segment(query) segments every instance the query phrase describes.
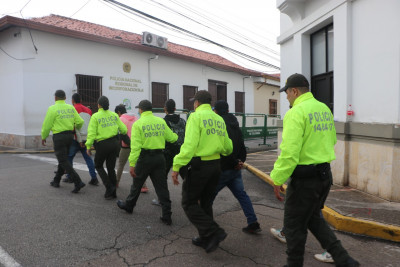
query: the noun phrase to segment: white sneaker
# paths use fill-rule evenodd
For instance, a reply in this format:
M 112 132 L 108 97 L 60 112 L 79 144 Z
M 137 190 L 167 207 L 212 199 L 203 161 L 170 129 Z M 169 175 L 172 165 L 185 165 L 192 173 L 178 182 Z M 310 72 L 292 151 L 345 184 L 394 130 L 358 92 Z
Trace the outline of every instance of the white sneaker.
M 152 201 L 152 205 L 154 205 L 161 206 L 160 201 L 159 203 L 158 199 L 153 199 Z
M 330 253 L 326 251 L 325 251 L 321 254 L 315 254 L 314 257 L 316 260 L 327 263 L 334 263 L 334 261 Z
M 284 235 L 281 234 L 281 229 L 279 229 L 271 228 L 270 230 L 271 234 L 281 242 L 284 243 L 286 243 L 286 239 Z

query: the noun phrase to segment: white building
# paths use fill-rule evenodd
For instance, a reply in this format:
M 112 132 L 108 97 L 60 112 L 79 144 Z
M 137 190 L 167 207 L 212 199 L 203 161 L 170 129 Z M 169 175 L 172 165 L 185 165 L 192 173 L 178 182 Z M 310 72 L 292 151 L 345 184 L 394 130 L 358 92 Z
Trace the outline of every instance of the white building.
M 193 104 L 188 101 L 198 90 L 210 90 L 214 100 L 224 99 L 228 101 L 231 112 L 239 112 L 254 113 L 253 78 L 262 77 L 261 73 L 244 68 L 219 56 L 176 44 L 167 42 L 167 39 L 146 33 L 144 40 L 140 35 L 55 15 L 45 17 L 26 20 L 8 16 L 0 18 L 0 112 L 2 116 L 0 126 L 0 145 L 25 148 L 35 148 L 40 146 L 40 138 L 41 127 L 47 108 L 54 103 L 54 92 L 58 89 L 63 89 L 67 95 L 68 104 L 74 91 L 80 93 L 84 104 L 96 111 L 98 98 L 101 94 L 110 98 L 110 109 L 123 102 L 131 109 L 143 99 L 150 99 L 155 107 L 162 107 L 167 99 L 174 98 L 178 109 L 192 109 Z
M 400 10 L 400 0 L 388 0 L 277 0 L 277 6 L 281 12 L 281 34 L 278 38 L 278 42 L 281 46 L 281 85 L 283 86 L 287 77 L 296 72 L 304 74 L 310 82 L 312 91 L 316 97 L 327 104 L 333 111 L 338 139 L 336 150 L 337 159 L 332 164 L 335 183 L 350 186 L 366 192 L 389 200 L 400 201 L 400 32 L 400 18 L 398 14 Z M 282 118 L 288 109 L 286 96 L 281 94 L 281 112 Z M 354 112 L 352 116 L 345 115 L 350 104 Z

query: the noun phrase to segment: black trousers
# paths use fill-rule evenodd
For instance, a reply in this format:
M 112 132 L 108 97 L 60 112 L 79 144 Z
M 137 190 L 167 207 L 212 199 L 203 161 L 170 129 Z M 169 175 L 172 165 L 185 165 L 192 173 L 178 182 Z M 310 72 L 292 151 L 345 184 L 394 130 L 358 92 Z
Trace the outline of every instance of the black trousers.
M 173 165 L 173 160 L 176 155 L 179 154 L 179 150 L 175 151 L 164 151 L 164 155 L 166 163 L 166 177 L 168 180 L 168 175 Z M 184 179 L 187 177 L 188 171 L 188 167 L 186 166 L 180 167 L 179 174 L 183 180 Z
M 116 166 L 116 159 L 119 153 L 120 148 L 118 139 L 115 137 L 98 142 L 95 146 L 96 152 L 94 160 L 95 167 L 103 183 L 106 188 L 106 195 L 115 193 L 117 180 L 116 179 L 115 164 Z M 103 165 L 105 161 L 107 172 L 105 170 Z
M 148 176 L 149 176 L 154 186 L 157 196 L 162 208 L 162 217 L 167 219 L 171 217 L 171 203 L 165 171 L 165 160 L 162 150 L 156 152 L 146 151 L 142 150 L 135 167 L 135 171 L 137 176 L 133 179 L 133 183 L 131 187 L 130 193 L 126 200 L 126 205 L 131 208 L 135 207 L 140 194 L 140 191 Z
M 332 256 L 336 264 L 344 264 L 349 256 L 346 250 L 342 247 L 341 243 L 337 238 L 324 219 L 320 216 L 320 212 L 323 207 L 332 183 L 332 175 L 329 163 L 325 163 L 316 166 L 310 165 L 297 166 L 288 185 L 286 196 L 284 214 L 284 231 L 287 242 L 287 263 L 289 267 L 298 266 L 303 266 L 305 245 L 307 237 L 308 229 L 316 238 L 324 249 L 326 249 Z
M 220 229 L 219 225 L 214 221 L 213 217 L 212 202 L 218 183 L 221 171 L 220 164 L 220 160 L 204 161 L 200 161 L 198 158 L 197 162 L 191 162 L 188 174 L 182 185 L 182 206 L 188 218 L 197 229 L 200 237 L 202 238 L 206 238 L 210 236 Z
M 71 178 L 75 185 L 79 185 L 81 182 L 80 176 L 76 173 L 68 159 L 69 147 L 71 146 L 74 136 L 72 132 L 67 133 L 59 133 L 53 135 L 53 139 L 54 149 L 55 155 L 58 161 L 58 165 L 55 177 L 54 176 L 54 181 L 58 183 L 60 182 L 62 176 L 66 172 Z

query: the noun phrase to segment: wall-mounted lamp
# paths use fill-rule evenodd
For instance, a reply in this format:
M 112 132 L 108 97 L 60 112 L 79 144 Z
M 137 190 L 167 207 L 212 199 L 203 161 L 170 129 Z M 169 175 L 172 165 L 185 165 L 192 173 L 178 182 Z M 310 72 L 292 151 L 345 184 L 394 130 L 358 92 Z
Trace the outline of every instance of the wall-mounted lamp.
M 275 91 L 272 91 L 272 97 L 275 93 Z
M 247 78 L 252 78 L 252 76 L 244 76 L 243 79 L 243 93 L 245 90 L 245 85 L 244 80 Z

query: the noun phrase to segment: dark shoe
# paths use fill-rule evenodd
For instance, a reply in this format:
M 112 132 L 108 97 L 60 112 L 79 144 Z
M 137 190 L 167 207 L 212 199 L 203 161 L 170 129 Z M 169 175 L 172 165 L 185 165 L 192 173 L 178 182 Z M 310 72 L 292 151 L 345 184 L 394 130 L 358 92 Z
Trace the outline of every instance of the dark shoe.
M 349 257 L 346 262 L 347 263 L 335 265 L 338 267 L 356 267 L 360 266 L 360 263 L 352 258 L 350 257 Z
M 167 225 L 171 225 L 172 224 L 172 220 L 169 216 L 168 218 L 160 217 L 161 222 Z
M 70 191 L 73 193 L 78 193 L 82 187 L 83 188 L 85 185 L 85 183 L 81 182 L 79 183 L 81 184 L 75 185 L 75 186 L 74 190 Z
M 89 182 L 89 184 L 95 186 L 99 185 L 99 182 L 97 178 L 92 178 Z
M 205 240 L 200 237 L 196 237 L 192 238 L 192 244 L 203 248 L 205 249 L 206 244 Z
M 108 194 L 105 195 L 105 199 L 108 200 L 116 199 L 117 197 L 115 190 L 114 193 Z
M 208 241 L 205 249 L 207 253 L 209 253 L 215 251 L 218 247 L 220 242 L 222 242 L 227 236 L 226 232 L 221 228 L 220 229 L 215 232 L 215 233 L 211 235 Z
M 132 214 L 133 212 L 133 208 L 128 208 L 126 204 L 127 203 L 121 200 L 118 200 L 117 202 L 117 206 L 121 209 L 125 210 L 128 213 Z
M 73 180 L 69 177 L 67 177 L 62 180 L 62 181 L 66 183 L 73 183 Z
M 52 187 L 59 188 L 60 186 L 59 182 L 52 181 L 51 183 L 50 181 L 50 184 Z
M 246 233 L 253 234 L 254 234 L 258 233 L 262 231 L 260 227 L 260 224 L 257 222 L 255 222 L 250 224 L 246 227 L 242 228 L 242 231 Z

